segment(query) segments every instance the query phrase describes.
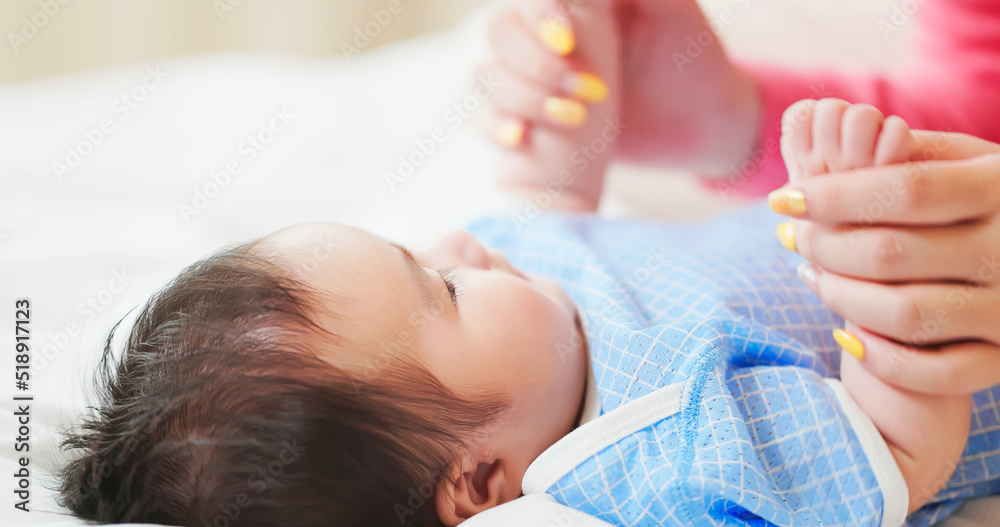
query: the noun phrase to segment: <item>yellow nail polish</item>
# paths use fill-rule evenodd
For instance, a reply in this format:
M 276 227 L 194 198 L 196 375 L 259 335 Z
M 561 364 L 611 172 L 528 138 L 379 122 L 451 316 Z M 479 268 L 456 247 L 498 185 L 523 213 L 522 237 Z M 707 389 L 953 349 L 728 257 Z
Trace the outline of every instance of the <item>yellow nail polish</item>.
M 540 22 L 536 30 L 544 44 L 552 50 L 560 55 L 567 55 L 572 52 L 575 47 L 575 38 L 570 28 L 564 21 L 551 17 L 547 17 Z
M 785 222 L 778 225 L 776 230 L 776 234 L 781 244 L 788 250 L 793 252 L 797 252 L 797 248 L 795 234 L 795 228 L 793 224 L 789 222 Z
M 768 199 L 768 204 L 772 211 L 782 215 L 801 216 L 807 212 L 807 206 L 804 194 L 801 190 L 785 188 L 770 192 Z
M 554 97 L 547 97 L 543 104 L 543 111 L 547 118 L 556 123 L 571 127 L 577 127 L 583 124 L 586 120 L 587 110 L 583 104 L 575 100 L 566 98 Z
M 563 79 L 563 88 L 569 93 L 584 101 L 596 103 L 604 102 L 608 95 L 608 88 L 606 83 L 598 76 L 588 73 L 570 73 Z
M 865 352 L 863 344 L 853 335 L 842 329 L 834 329 L 833 334 L 834 338 L 839 345 L 847 352 L 859 360 L 864 360 L 865 356 Z
M 509 148 L 514 147 L 520 144 L 523 138 L 524 132 L 524 127 L 522 123 L 514 121 L 510 121 L 502 124 L 498 127 L 495 137 L 498 143 Z

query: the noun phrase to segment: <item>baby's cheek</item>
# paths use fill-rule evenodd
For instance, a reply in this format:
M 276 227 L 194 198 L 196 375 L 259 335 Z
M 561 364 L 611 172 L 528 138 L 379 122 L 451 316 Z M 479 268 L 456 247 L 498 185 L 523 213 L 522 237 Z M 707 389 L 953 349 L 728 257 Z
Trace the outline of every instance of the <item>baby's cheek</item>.
M 557 305 L 547 296 L 538 294 L 532 300 L 532 309 L 525 309 L 526 318 L 525 324 L 530 325 L 535 345 L 532 360 L 539 370 L 545 371 L 549 382 L 557 382 L 568 367 L 575 363 L 580 345 L 580 339 L 571 316 L 561 307 Z
M 521 344 L 497 366 L 497 375 L 502 372 L 509 382 L 508 386 L 520 402 L 531 408 L 536 433 L 553 440 L 565 433 L 575 417 L 580 403 L 585 370 L 580 353 L 581 343 L 571 314 L 551 297 L 529 283 L 506 283 L 505 295 L 508 299 L 503 310 L 512 323 L 506 331 L 521 333 L 515 338 Z
M 552 382 L 555 371 L 567 362 L 573 348 L 574 324 L 566 306 L 559 305 L 550 295 L 543 291 L 542 284 L 525 281 L 511 276 L 489 283 L 489 302 L 481 306 L 480 316 L 496 338 L 493 342 L 503 347 L 494 366 L 500 371 L 512 370 L 519 380 Z

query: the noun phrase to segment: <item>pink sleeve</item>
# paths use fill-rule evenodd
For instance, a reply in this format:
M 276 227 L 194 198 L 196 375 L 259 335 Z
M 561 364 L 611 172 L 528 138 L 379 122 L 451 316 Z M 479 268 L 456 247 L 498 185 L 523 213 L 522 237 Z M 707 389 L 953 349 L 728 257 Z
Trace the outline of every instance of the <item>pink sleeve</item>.
M 734 177 L 718 182 L 705 182 L 720 192 L 754 196 L 763 195 L 787 182 L 787 173 L 781 158 L 779 146 L 781 117 L 785 109 L 797 100 L 808 98 L 838 97 L 853 103 L 870 103 L 888 115 L 894 114 L 902 117 L 915 129 L 962 132 L 1000 143 L 1000 2 L 992 0 L 913 0 L 906 3 L 917 6 L 918 29 L 914 39 L 912 66 L 893 76 L 853 76 L 828 72 L 802 73 L 783 68 L 749 63 L 739 64 L 757 80 L 763 111 L 757 159 L 745 163 L 738 180 Z M 882 28 L 887 35 L 895 26 L 883 24 Z M 892 19 L 885 19 L 884 24 L 892 24 Z

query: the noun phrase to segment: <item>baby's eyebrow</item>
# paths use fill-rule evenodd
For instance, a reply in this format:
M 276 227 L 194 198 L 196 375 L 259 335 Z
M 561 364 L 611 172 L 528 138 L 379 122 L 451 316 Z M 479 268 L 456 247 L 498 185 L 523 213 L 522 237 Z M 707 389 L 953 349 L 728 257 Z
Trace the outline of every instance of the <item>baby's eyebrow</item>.
M 412 253 L 405 247 L 397 243 L 391 243 L 391 245 L 399 250 L 403 256 L 409 272 L 417 288 L 421 295 L 424 305 L 428 307 L 432 306 L 434 302 L 431 283 L 429 283 L 430 277 L 416 261 Z

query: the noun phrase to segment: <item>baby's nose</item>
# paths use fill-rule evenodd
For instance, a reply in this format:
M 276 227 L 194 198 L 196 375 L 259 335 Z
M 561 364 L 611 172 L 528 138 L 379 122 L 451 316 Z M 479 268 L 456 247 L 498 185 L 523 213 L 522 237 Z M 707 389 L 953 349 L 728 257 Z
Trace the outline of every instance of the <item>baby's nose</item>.
M 506 258 L 499 250 L 493 249 L 486 249 L 490 263 L 490 268 L 513 274 L 522 278 L 526 278 L 521 272 L 514 268 Z
M 486 270 L 492 267 L 491 263 L 492 259 L 486 249 L 469 233 L 462 231 L 460 235 L 461 238 L 459 250 L 459 256 L 465 264 L 471 267 Z
M 458 264 L 480 269 L 491 269 L 491 258 L 484 247 L 470 233 L 463 231 L 454 231 L 441 238 L 426 254 L 435 265 L 444 266 Z

